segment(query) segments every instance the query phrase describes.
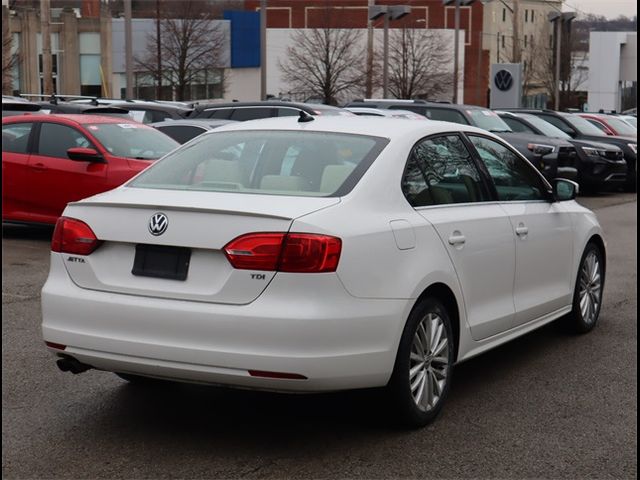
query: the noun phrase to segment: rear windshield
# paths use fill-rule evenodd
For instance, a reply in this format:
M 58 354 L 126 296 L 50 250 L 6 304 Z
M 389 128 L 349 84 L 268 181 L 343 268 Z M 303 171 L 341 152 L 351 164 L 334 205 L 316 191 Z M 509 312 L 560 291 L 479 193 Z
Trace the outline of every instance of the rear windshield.
M 109 123 L 85 124 L 92 135 L 114 156 L 137 159 L 152 160 L 158 159 L 177 147 L 178 143 L 168 136 L 153 128 L 141 124 L 125 123 L 119 124 Z
M 239 131 L 216 132 L 202 135 L 145 171 L 131 182 L 129 186 L 147 188 L 305 196 L 342 196 L 351 190 L 388 142 L 386 139 L 361 135 L 318 132 L 245 130 Z

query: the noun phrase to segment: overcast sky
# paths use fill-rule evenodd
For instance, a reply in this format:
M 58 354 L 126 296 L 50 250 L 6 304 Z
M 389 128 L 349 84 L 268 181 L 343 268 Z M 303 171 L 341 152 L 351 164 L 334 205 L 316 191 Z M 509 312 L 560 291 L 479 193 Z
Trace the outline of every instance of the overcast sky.
M 564 10 L 571 11 L 580 11 L 584 13 L 589 13 L 599 15 L 603 15 L 608 18 L 615 18 L 621 15 L 632 17 L 637 14 L 637 4 L 636 0 L 566 0 Z

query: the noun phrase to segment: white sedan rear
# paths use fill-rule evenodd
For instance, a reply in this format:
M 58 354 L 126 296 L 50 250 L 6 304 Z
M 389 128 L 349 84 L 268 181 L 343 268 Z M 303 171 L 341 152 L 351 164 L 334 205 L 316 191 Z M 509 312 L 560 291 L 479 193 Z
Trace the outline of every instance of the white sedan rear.
M 322 391 L 385 386 L 400 418 L 411 425 L 424 425 L 439 413 L 449 389 L 453 365 L 561 317 L 582 333 L 596 325 L 602 302 L 605 267 L 605 243 L 595 215 L 574 202 L 577 185 L 562 179 L 550 185 L 524 157 L 495 135 L 479 129 L 450 123 L 403 120 L 304 116 L 262 120 L 226 126 L 200 136 L 165 157 L 120 188 L 68 205 L 53 234 L 50 275 L 42 291 L 43 337 L 62 369 L 77 373 L 91 368 L 114 372 L 131 381 L 153 378 L 285 391 Z

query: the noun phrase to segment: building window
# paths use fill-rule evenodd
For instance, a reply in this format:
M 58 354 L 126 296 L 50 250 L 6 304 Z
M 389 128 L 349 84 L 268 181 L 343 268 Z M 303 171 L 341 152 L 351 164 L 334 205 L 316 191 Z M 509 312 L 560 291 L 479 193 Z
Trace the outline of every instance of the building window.
M 100 34 L 93 32 L 83 32 L 79 34 L 79 45 L 80 91 L 81 95 L 92 96 L 102 96 L 102 78 L 101 63 L 100 40 Z
M 525 9 L 525 23 L 528 22 L 528 11 L 529 10 Z
M 505 48 L 505 37 L 504 34 L 501 38 L 502 48 Z
M 524 47 L 527 48 L 528 44 L 527 39 L 527 35 L 524 35 Z
M 505 22 L 506 20 L 506 8 L 503 8 L 502 17 L 502 21 Z
M 533 10 L 531 10 L 531 21 L 533 24 L 534 20 L 534 15 L 535 11 Z

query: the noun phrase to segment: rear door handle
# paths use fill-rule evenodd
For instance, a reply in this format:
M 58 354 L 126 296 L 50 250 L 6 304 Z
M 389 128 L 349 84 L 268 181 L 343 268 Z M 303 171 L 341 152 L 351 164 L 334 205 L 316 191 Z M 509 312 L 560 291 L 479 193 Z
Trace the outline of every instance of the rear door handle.
M 458 232 L 455 232 L 449 237 L 448 242 L 452 245 L 461 245 L 465 243 L 466 241 L 466 237 Z

